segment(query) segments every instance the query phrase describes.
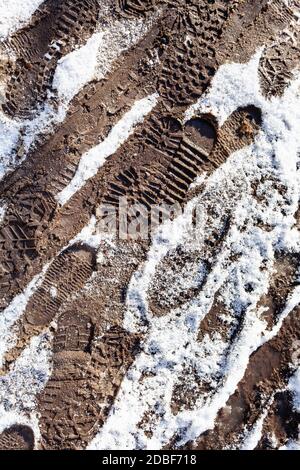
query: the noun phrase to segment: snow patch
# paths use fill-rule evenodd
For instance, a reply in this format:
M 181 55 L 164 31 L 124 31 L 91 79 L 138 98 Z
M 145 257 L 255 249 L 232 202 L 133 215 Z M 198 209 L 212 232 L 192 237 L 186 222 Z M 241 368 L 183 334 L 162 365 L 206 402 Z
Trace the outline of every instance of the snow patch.
M 266 405 L 266 406 L 264 411 L 251 430 L 247 433 L 239 450 L 254 450 L 257 446 L 261 440 L 264 422 L 266 418 L 271 405 L 272 405 L 273 399 L 268 401 L 270 402 Z
M 9 6 L 7 0 L 0 0 L 0 40 L 3 40 L 7 38 L 7 36 L 26 24 L 30 19 L 32 15 L 43 2 L 45 0 L 9 0 Z
M 57 201 L 62 205 L 66 203 L 85 183 L 89 179 L 93 177 L 109 156 L 116 152 L 119 147 L 123 144 L 134 131 L 137 124 L 143 121 L 144 117 L 153 109 L 157 102 L 158 94 L 155 93 L 136 102 L 133 106 L 118 122 L 112 129 L 106 139 L 98 145 L 87 152 L 82 156 L 76 173 L 71 182 L 57 196 Z

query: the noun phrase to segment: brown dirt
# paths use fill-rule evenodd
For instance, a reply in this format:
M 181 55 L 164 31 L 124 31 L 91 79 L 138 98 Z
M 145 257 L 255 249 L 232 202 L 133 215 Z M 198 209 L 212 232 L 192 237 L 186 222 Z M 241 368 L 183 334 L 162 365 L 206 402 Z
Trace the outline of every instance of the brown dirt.
M 212 115 L 196 116 L 183 125 L 185 110 L 206 91 L 219 67 L 227 61 L 246 62 L 260 45 L 267 45 L 260 63 L 260 75 L 263 91 L 269 96 L 283 92 L 297 58 L 299 45 L 283 50 L 286 39 L 280 32 L 294 19 L 291 10 L 280 1 L 218 0 L 209 2 L 192 0 L 116 0 L 112 14 L 130 17 L 143 17 L 160 8 L 159 17 L 141 41 L 115 61 L 112 70 L 104 80 L 90 82 L 73 100 L 66 118 L 52 136 L 41 136 L 23 164 L 0 183 L 0 197 L 8 203 L 0 230 L 0 304 L 3 309 L 49 261 L 53 259 L 42 283 L 32 297 L 16 328 L 18 339 L 16 346 L 6 354 L 3 373 L 7 372 L 32 337 L 50 325 L 54 334 L 53 349 L 53 372 L 38 401 L 42 439 L 41 447 L 45 449 L 83 449 L 104 422 L 125 375 L 139 350 L 141 337 L 129 334 L 122 329 L 125 298 L 130 277 L 146 257 L 150 239 L 133 243 L 117 240 L 113 250 L 103 242 L 105 261 L 96 260 L 96 253 L 85 245 L 74 245 L 62 252 L 63 247 L 86 225 L 92 215 L 99 214 L 99 204 L 107 204 L 118 208 L 119 197 L 126 196 L 129 202 L 141 202 L 145 207 L 147 220 L 151 205 L 160 203 L 184 205 L 191 198 L 190 186 L 202 172 L 212 173 L 234 152 L 252 143 L 260 128 L 261 112 L 253 106 L 235 111 L 220 129 Z M 99 9 L 96 0 L 72 1 L 47 0 L 33 17 L 30 24 L 13 35 L 4 46 L 15 51 L 17 58 L 8 70 L 7 92 L 3 109 L 11 117 L 29 117 L 42 105 L 51 86 L 57 61 L 87 39 L 95 29 Z M 259 416 L 271 391 L 278 390 L 286 384 L 292 343 L 299 335 L 296 310 L 285 322 L 278 336 L 252 355 L 244 379 L 217 418 L 214 429 L 199 438 L 191 447 L 200 449 L 223 448 L 239 441 L 245 423 L 251 426 Z M 101 141 L 135 101 L 159 90 L 158 104 L 133 135 L 63 207 L 58 206 L 55 197 L 75 176 L 82 154 Z M 176 296 L 169 294 L 177 280 L 168 273 L 192 257 L 195 264 L 201 260 L 208 272 L 226 236 L 230 222 L 230 213 L 217 229 L 206 235 L 207 256 L 182 249 L 170 254 L 150 287 L 149 300 L 154 315 L 162 315 L 168 310 L 180 306 L 203 287 L 205 276 L 190 290 L 178 286 Z M 268 293 L 260 302 L 269 309 L 264 315 L 271 327 L 274 323 L 290 291 L 295 276 L 297 257 L 278 257 Z M 219 293 L 211 310 L 201 324 L 199 338 L 216 331 L 232 339 L 233 331 L 222 324 L 219 314 L 228 312 Z M 13 427 L 0 435 L 0 448 L 33 448 L 25 427 Z M 282 424 L 279 409 L 287 409 L 286 399 L 278 393 L 276 399 L 266 421 L 266 437 L 274 420 L 278 420 L 278 435 L 292 436 L 292 432 Z M 192 405 L 194 397 L 185 391 L 183 378 L 174 394 L 174 407 Z M 208 391 L 209 384 L 199 383 L 199 391 Z M 60 51 L 53 49 L 53 41 L 61 41 Z M 262 438 L 259 447 L 267 447 Z M 156 55 L 160 61 L 151 61 Z

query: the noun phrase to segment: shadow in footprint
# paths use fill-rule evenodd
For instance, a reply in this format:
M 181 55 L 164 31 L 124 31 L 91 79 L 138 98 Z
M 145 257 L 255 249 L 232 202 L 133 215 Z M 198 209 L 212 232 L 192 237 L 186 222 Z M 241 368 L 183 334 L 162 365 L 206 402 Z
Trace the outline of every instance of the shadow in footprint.
M 31 428 L 27 426 L 23 425 L 15 425 L 5 430 L 1 435 L 0 433 L 0 450 L 34 450 L 34 434 Z

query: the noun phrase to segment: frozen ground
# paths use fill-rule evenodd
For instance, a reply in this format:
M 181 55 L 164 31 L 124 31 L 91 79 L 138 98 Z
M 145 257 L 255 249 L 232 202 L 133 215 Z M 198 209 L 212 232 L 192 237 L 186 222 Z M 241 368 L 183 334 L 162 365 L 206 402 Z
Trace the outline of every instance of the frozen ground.
M 296 70 L 292 82 L 282 97 L 264 98 L 259 86 L 258 67 L 262 49 L 258 49 L 247 64 L 226 64 L 219 69 L 208 92 L 186 112 L 186 119 L 198 113 L 208 112 L 216 116 L 220 125 L 239 107 L 251 104 L 262 110 L 263 120 L 261 131 L 251 146 L 233 154 L 214 174 L 199 181 L 200 193 L 190 201 L 183 215 L 164 225 L 155 236 L 146 261 L 133 276 L 128 290 L 124 326 L 128 331 L 146 333 L 143 348 L 124 380 L 107 422 L 89 445 L 88 449 L 130 449 L 135 448 L 162 449 L 176 433 L 180 435 L 177 445 L 183 445 L 213 427 L 219 410 L 224 407 L 243 377 L 252 353 L 277 335 L 285 318 L 300 302 L 300 287 L 296 286 L 288 299 L 286 307 L 270 330 L 258 305 L 259 300 L 268 290 L 276 251 L 299 253 L 300 237 L 295 225 L 300 196 L 300 76 Z M 115 58 L 144 34 L 148 27 L 137 20 L 124 20 L 94 34 L 85 45 L 62 59 L 57 67 L 54 83 L 59 99 L 59 108 L 51 108 L 51 96 L 44 111 L 32 121 L 20 122 L 0 115 L 0 178 L 15 166 L 14 150 L 20 138 L 20 132 L 26 130 L 24 143 L 26 152 L 41 132 L 51 132 L 52 126 L 64 120 L 70 101 L 85 84 L 93 79 L 105 76 Z M 201 227 L 193 228 L 192 209 L 203 205 L 203 200 L 215 208 L 218 220 L 230 213 L 231 225 L 220 252 L 213 261 L 205 287 L 179 309 L 172 309 L 162 317 L 153 316 L 148 301 L 148 290 L 163 260 L 179 246 L 202 250 L 202 233 L 212 222 L 205 210 Z M 33 339 L 10 373 L 0 379 L 0 431 L 13 423 L 32 424 L 37 441 L 39 433 L 35 396 L 45 385 L 51 373 L 51 334 L 50 330 Z M 94 175 L 107 158 L 128 138 L 137 123 L 141 122 L 156 104 L 156 94 L 137 102 L 113 128 L 105 140 L 82 156 L 77 173 L 71 183 L 57 197 L 62 205 L 80 189 L 86 180 Z M 241 311 L 246 312 L 234 341 L 224 339 L 217 331 L 211 338 L 208 334 L 199 343 L 197 336 L 200 323 L 211 308 L 215 294 L 221 290 L 225 306 L 235 306 L 226 322 L 233 325 L 240 321 Z M 43 277 L 43 272 L 35 278 L 21 295 L 17 296 L 0 316 L 0 348 L 1 358 L 14 342 L 14 324 L 24 311 L 27 303 Z M 187 378 L 193 369 L 197 377 L 211 384 L 213 391 L 200 393 L 191 410 L 182 409 L 175 415 L 172 410 L 173 388 L 184 373 Z M 9 3 L 0 0 L 0 36 L 4 38 L 27 21 L 42 1 L 36 0 L 14 0 Z M 240 447 L 244 449 L 254 449 L 260 439 L 267 408 L 252 429 L 246 429 Z M 287 388 L 293 393 L 295 409 L 300 410 L 300 382 L 298 364 L 290 364 L 294 373 Z M 186 265 L 187 276 L 177 271 L 178 283 L 187 289 L 194 283 L 192 266 Z M 92 222 L 81 234 L 80 239 L 97 247 L 98 242 Z M 149 425 L 151 433 L 139 425 L 146 414 L 153 416 Z M 258 179 L 260 183 L 260 199 L 253 197 L 252 186 Z M 299 448 L 299 442 L 286 443 L 285 449 Z M 285 187 L 285 194 L 275 188 Z M 267 232 L 261 224 L 270 227 Z

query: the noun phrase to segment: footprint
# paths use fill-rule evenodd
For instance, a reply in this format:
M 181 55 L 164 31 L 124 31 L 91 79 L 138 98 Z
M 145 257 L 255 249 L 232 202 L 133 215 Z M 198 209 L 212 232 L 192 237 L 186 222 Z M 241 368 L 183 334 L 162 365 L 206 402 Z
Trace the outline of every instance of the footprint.
M 34 435 L 32 429 L 27 426 L 21 425 L 15 425 L 5 430 L 5 431 L 0 434 L 0 450 L 4 451 L 7 450 L 34 450 Z
M 74 49 L 76 45 L 82 44 L 96 29 L 99 7 L 98 0 L 46 0 L 33 16 L 30 25 L 13 34 L 11 38 L 2 45 L 7 52 L 16 54 L 17 58 L 8 71 L 10 76 L 6 88 L 5 103 L 2 107 L 4 112 L 9 116 L 15 118 L 31 118 L 37 111 L 37 107 L 42 106 L 51 87 L 56 67 L 59 59 Z
M 146 211 L 146 218 L 150 215 L 151 209 L 160 204 L 172 206 L 177 204 L 181 205 L 185 202 L 190 186 L 198 176 L 204 172 L 211 173 L 227 160 L 230 154 L 252 143 L 260 128 L 261 120 L 261 112 L 253 106 L 248 106 L 233 113 L 219 131 L 213 116 L 195 117 L 187 122 L 184 126 L 176 119 L 168 115 L 160 118 L 152 116 L 137 139 L 144 142 L 144 161 L 150 163 L 130 165 L 110 181 L 101 202 L 106 207 L 114 207 L 118 211 L 121 198 L 127 198 L 128 205 L 140 203 Z
M 39 409 L 41 416 L 42 447 L 49 449 L 69 448 L 73 449 L 84 448 L 104 423 L 116 395 L 124 377 L 135 358 L 141 338 L 126 332 L 122 329 L 127 287 L 133 273 L 146 258 L 149 244 L 145 240 L 145 250 L 137 249 L 140 245 L 130 241 L 122 241 L 117 239 L 115 249 L 109 247 L 93 278 L 74 299 L 66 303 L 60 311 L 57 330 L 54 341 L 54 371 L 39 400 Z M 165 159 L 169 164 L 164 167 L 164 183 L 167 188 L 171 187 L 168 180 L 176 158 L 180 159 L 187 155 L 195 165 L 195 175 L 186 186 L 185 192 L 175 199 L 183 204 L 189 188 L 189 183 L 209 165 L 211 172 L 225 160 L 232 150 L 252 142 L 259 128 L 261 117 L 259 110 L 251 106 L 233 113 L 222 129 L 218 132 L 212 119 L 195 118 L 187 122 L 184 127 L 176 120 L 168 117 L 163 119 L 165 135 L 155 131 L 154 135 L 161 135 L 157 149 L 162 145 Z M 136 195 L 139 201 L 145 197 L 148 178 L 137 179 L 137 174 L 132 168 L 121 173 L 116 179 L 119 185 L 110 183 L 110 201 L 116 201 L 119 195 Z M 163 201 L 164 195 L 169 194 L 165 188 L 157 193 L 156 202 Z M 190 146 L 196 150 L 190 152 Z M 178 175 L 174 174 L 175 182 Z
M 37 236 L 28 225 L 28 220 L 15 221 L 12 211 L 18 212 L 20 198 L 15 198 L 15 186 L 21 186 L 26 178 L 31 174 L 31 192 L 37 191 L 36 186 L 39 185 L 42 192 L 50 194 L 52 198 L 68 184 L 76 172 L 81 155 L 99 142 L 99 137 L 104 138 L 106 132 L 132 104 L 142 90 L 152 88 L 158 79 L 161 88 L 160 109 L 170 108 L 178 102 L 177 112 L 170 114 L 180 119 L 187 106 L 184 96 L 193 102 L 211 82 L 214 75 L 209 73 L 203 82 L 198 63 L 208 70 L 211 66 L 211 58 L 218 49 L 218 35 L 228 27 L 239 20 L 239 6 L 227 12 L 227 2 L 212 2 L 207 19 L 201 5 L 187 4 L 185 14 L 181 15 L 181 7 L 175 1 L 167 4 L 161 16 L 142 40 L 130 51 L 116 63 L 116 68 L 107 80 L 90 84 L 75 98 L 65 122 L 59 128 L 54 136 L 30 155 L 19 170 L 8 176 L 2 186 L 3 193 L 15 208 L 8 212 L 2 225 L 6 228 L 0 232 L 0 245 L 9 247 L 3 251 L 3 261 L 0 271 L 0 307 L 5 308 L 14 296 L 18 294 L 49 259 L 49 253 L 56 253 L 87 223 L 98 201 L 98 193 L 102 197 L 102 187 L 107 172 L 117 174 L 122 170 L 118 166 L 117 153 L 111 157 L 99 172 L 99 177 L 92 180 L 70 202 L 66 207 L 59 211 L 54 203 L 50 219 L 56 218 L 52 229 L 39 231 Z M 182 179 L 171 176 L 165 197 L 171 201 L 180 199 L 186 190 L 186 186 L 198 170 L 189 162 L 190 170 L 185 169 Z M 190 55 L 181 54 L 176 61 L 173 49 L 179 43 L 184 47 L 186 32 L 191 30 L 193 38 Z M 277 30 L 290 19 L 290 10 L 277 2 L 274 7 L 282 21 L 275 21 Z M 257 16 L 262 19 L 271 12 L 273 4 L 261 10 L 256 3 L 245 1 L 254 7 L 249 22 L 250 26 Z M 143 196 L 144 203 L 151 203 L 152 195 L 162 188 L 155 176 L 152 185 L 148 184 Z M 33 27 L 38 28 L 42 20 L 47 23 L 50 9 L 42 9 L 49 3 L 45 2 L 29 29 L 29 33 Z M 185 84 L 182 90 L 176 90 L 176 84 L 180 85 L 181 80 L 176 71 L 182 58 L 181 68 L 183 75 L 187 77 L 186 67 L 191 67 L 189 80 Z M 199 29 L 204 32 L 201 40 L 207 47 L 193 52 L 195 33 Z M 26 253 L 32 258 L 22 260 L 15 242 L 19 240 L 23 243 L 24 237 L 29 239 L 25 244 Z M 175 161 L 170 171 L 179 173 L 184 165 L 183 159 L 189 160 L 188 154 L 191 149 L 181 148 L 185 156 L 181 158 L 180 169 Z M 159 176 L 160 165 L 158 160 L 157 168 L 152 161 L 152 168 L 142 170 L 138 178 L 152 174 Z M 78 7 L 77 2 L 68 3 L 63 1 L 59 11 L 72 11 Z M 151 68 L 146 64 L 153 51 L 157 53 L 160 60 Z M 234 48 L 238 46 L 241 33 L 238 27 Z M 89 3 L 83 1 L 84 7 L 78 16 L 79 23 L 84 10 Z M 123 2 L 124 7 L 133 8 L 134 2 Z M 214 165 L 204 159 L 202 167 Z M 168 80 L 164 81 L 164 67 L 166 67 Z M 221 64 L 224 58 L 220 57 L 217 61 L 217 68 Z M 45 218 L 45 227 L 49 228 L 50 221 Z M 95 17 L 95 11 L 91 7 L 90 14 Z M 162 133 L 167 132 L 162 122 Z M 186 86 L 196 90 L 195 95 Z M 272 32 L 266 31 L 263 39 Z M 213 41 L 214 46 L 211 52 L 209 48 Z M 175 59 L 174 63 L 168 65 L 168 61 Z M 128 178 L 137 178 L 134 173 Z M 144 146 L 142 135 L 140 145 Z M 37 242 L 42 249 L 36 249 Z M 125 146 L 129 155 L 131 150 Z M 130 172 L 129 164 L 125 170 Z M 246 22 L 244 17 L 239 21 Z M 190 65 L 184 61 L 192 61 Z M 116 166 L 111 165 L 116 160 Z
M 4 366 L 2 370 L 2 374 L 7 372 L 10 366 L 20 355 L 33 336 L 41 333 L 43 329 L 47 328 L 56 317 L 60 308 L 69 298 L 83 287 L 91 276 L 95 268 L 96 256 L 94 251 L 89 247 L 85 245 L 75 245 L 60 254 L 52 263 L 48 269 L 41 285 L 32 296 L 29 301 L 24 314 L 17 322 L 15 326 L 17 338 L 17 344 L 4 356 Z
M 138 338 L 130 335 L 119 327 L 113 327 L 106 331 L 101 331 L 101 322 L 98 330 L 95 318 L 95 311 L 90 315 L 71 310 L 62 314 L 58 321 L 58 327 L 54 340 L 53 373 L 44 390 L 38 398 L 38 407 L 40 415 L 41 443 L 42 449 L 80 449 L 85 447 L 103 423 L 118 391 L 122 380 L 126 372 L 133 361 L 138 349 Z

